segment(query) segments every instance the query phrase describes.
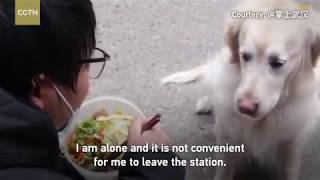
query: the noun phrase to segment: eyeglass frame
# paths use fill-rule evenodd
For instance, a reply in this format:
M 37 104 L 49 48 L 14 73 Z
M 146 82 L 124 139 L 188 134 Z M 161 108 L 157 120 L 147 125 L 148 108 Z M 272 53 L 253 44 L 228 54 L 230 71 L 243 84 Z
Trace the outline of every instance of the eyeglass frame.
M 95 47 L 92 49 L 100 51 L 103 55 L 104 56 L 100 58 L 96 58 L 82 59 L 81 58 L 80 63 L 92 63 L 103 62 L 103 63 L 102 67 L 100 71 L 96 77 L 89 77 L 93 79 L 98 79 L 102 73 L 105 67 L 106 61 L 110 61 L 111 60 L 111 56 L 103 50 L 99 48 Z

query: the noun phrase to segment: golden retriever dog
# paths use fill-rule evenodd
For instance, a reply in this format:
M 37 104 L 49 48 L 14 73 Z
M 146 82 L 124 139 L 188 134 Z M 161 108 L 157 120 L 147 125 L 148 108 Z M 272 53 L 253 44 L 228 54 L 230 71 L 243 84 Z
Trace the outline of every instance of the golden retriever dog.
M 175 83 L 186 83 L 201 80 L 210 90 L 208 96 L 199 100 L 197 104 L 197 112 L 204 112 L 213 110 L 216 118 L 215 129 L 217 144 L 223 145 L 227 143 L 236 145 L 245 144 L 245 153 L 221 153 L 219 158 L 224 160 L 227 166 L 218 168 L 214 180 L 233 180 L 236 164 L 243 159 L 252 158 L 263 166 L 271 166 L 276 168 L 280 180 L 297 180 L 299 176 L 301 153 L 305 139 L 312 128 L 320 112 L 317 77 L 314 70 L 320 53 L 320 26 L 319 19 L 313 9 L 308 9 L 308 17 L 301 19 L 291 19 L 270 17 L 272 14 L 260 19 L 257 15 L 245 18 L 229 17 L 226 24 L 224 33 L 225 45 L 208 63 L 190 70 L 175 73 L 162 79 L 162 84 Z M 233 11 L 239 12 L 268 12 L 278 10 L 298 10 L 302 7 L 292 2 L 281 0 L 279 1 L 270 1 L 244 2 Z

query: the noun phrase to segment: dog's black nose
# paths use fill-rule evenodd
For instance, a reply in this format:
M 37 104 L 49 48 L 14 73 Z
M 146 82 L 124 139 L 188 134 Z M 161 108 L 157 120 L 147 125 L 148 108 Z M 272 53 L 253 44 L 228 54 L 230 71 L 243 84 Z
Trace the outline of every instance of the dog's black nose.
M 253 117 L 256 115 L 257 111 L 258 111 L 259 103 L 258 103 L 254 100 L 250 98 L 242 98 L 244 99 L 239 99 L 238 102 L 238 108 L 240 112 L 241 113 L 246 114 Z

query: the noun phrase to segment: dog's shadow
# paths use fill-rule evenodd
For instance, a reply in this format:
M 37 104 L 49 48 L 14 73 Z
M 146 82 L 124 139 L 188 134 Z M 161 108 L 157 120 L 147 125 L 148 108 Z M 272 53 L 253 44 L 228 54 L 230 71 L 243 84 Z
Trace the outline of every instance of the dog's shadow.
M 277 180 L 277 176 L 275 172 L 274 174 L 274 171 L 269 169 L 259 167 L 257 164 L 253 163 L 247 163 L 247 164 L 242 166 L 241 168 L 237 168 L 236 173 L 234 177 L 234 180 Z
M 245 162 L 240 164 L 236 169 L 235 175 L 233 179 L 234 180 L 277 180 L 277 173 L 276 175 L 274 168 L 273 170 L 268 168 L 262 167 L 259 166 L 256 162 L 252 161 L 250 162 Z M 196 113 L 196 117 L 197 115 L 199 120 L 200 119 L 202 123 L 208 125 L 213 123 L 213 125 L 216 121 L 212 122 L 212 118 L 214 119 L 215 116 L 213 111 L 206 113 Z

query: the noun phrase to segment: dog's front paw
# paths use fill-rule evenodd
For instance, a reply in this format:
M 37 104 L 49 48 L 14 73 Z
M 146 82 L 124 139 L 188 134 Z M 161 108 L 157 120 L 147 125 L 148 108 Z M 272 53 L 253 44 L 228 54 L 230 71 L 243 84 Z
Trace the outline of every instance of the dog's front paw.
M 195 81 L 194 77 L 192 77 L 189 73 L 185 72 L 178 72 L 176 73 L 175 73 L 166 77 L 161 80 L 161 83 L 164 85 L 171 83 L 175 83 L 180 84 L 187 83 Z
M 210 102 L 210 98 L 207 96 L 204 97 L 198 100 L 197 104 L 196 105 L 196 113 L 199 114 L 210 114 L 212 111 L 213 106 L 211 100 Z
M 216 175 L 216 178 L 215 176 L 213 180 L 233 180 L 233 178 L 231 177 L 217 177 Z
M 205 64 L 186 71 L 184 71 L 178 72 L 164 78 L 161 81 L 162 84 L 175 83 L 181 84 L 194 82 L 198 80 L 203 79 L 207 71 L 207 65 Z

